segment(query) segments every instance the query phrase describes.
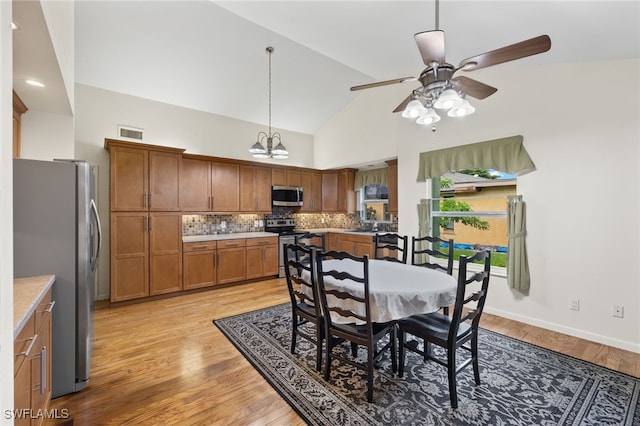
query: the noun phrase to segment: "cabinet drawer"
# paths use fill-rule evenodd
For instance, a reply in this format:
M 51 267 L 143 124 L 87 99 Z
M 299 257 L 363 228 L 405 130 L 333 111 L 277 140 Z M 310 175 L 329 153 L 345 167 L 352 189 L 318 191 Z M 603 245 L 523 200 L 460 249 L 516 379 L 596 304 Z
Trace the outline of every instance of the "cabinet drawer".
M 348 241 L 358 243 L 372 243 L 373 241 L 373 236 L 369 235 L 360 235 L 348 234 L 344 233 L 346 234 L 342 234 L 341 239 L 343 241 Z
M 34 314 L 35 320 L 35 331 L 38 332 L 46 318 L 51 316 L 51 312 L 53 308 L 54 304 L 52 301 L 52 293 L 50 289 L 45 295 L 41 301 L 36 309 Z
M 215 250 L 217 246 L 216 241 L 204 241 L 200 242 L 183 243 L 183 252 L 201 251 L 210 250 Z
M 35 322 L 34 315 L 31 315 L 25 324 L 24 327 L 14 341 L 14 374 L 17 373 L 22 363 L 30 357 L 35 349 Z
M 242 238 L 237 238 L 239 239 L 235 239 L 221 240 L 217 241 L 217 248 L 220 249 L 230 248 L 245 247 L 246 241 L 246 239 Z
M 277 245 L 278 241 L 278 237 L 273 236 L 275 237 L 264 237 L 252 238 L 246 239 L 246 246 L 252 246 L 273 245 Z

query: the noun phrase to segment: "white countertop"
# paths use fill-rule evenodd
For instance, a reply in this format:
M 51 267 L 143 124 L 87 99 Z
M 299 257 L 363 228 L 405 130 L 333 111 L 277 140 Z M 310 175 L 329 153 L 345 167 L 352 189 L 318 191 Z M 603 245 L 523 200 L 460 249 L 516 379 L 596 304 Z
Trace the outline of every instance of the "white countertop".
M 224 240 L 246 238 L 275 237 L 273 236 L 278 237 L 278 233 L 264 232 L 247 232 L 243 233 L 215 234 L 184 236 L 182 237 L 182 241 L 185 243 L 193 242 L 210 241 Z

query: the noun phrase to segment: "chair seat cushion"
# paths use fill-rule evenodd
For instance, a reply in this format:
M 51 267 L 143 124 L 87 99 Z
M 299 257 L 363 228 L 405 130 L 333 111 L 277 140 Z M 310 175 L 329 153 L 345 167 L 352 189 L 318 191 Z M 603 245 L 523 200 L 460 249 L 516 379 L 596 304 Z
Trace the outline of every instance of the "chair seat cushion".
M 417 336 L 431 335 L 441 340 L 446 341 L 448 337 L 449 329 L 451 325 L 451 317 L 437 312 L 436 313 L 422 314 L 414 315 L 398 320 L 398 324 L 403 331 Z M 459 326 L 457 335 L 458 339 L 470 333 L 471 333 L 471 325 L 463 321 Z

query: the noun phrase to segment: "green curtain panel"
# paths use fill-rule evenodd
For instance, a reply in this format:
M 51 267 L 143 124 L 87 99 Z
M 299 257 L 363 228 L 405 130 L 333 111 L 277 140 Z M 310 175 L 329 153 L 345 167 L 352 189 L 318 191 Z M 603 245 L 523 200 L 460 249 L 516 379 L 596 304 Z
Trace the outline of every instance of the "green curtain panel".
M 521 195 L 508 196 L 507 207 L 508 227 L 507 278 L 508 285 L 512 288 L 521 291 L 527 291 L 530 286 L 530 278 L 528 261 L 525 241 L 526 233 L 526 206 Z
M 425 199 L 421 199 L 419 204 L 417 205 L 418 213 L 419 224 L 418 237 L 423 237 L 428 236 L 431 228 L 430 221 L 431 209 L 430 200 Z M 419 254 L 415 260 L 420 263 L 428 262 L 428 255 L 423 253 L 424 254 Z M 419 249 L 426 249 L 427 242 L 420 242 L 423 246 Z
M 374 184 L 378 184 L 382 185 L 387 186 L 388 178 L 388 167 L 374 169 L 370 170 L 358 171 L 355 174 L 354 187 L 354 191 L 364 187 L 365 185 Z
M 535 166 L 523 145 L 523 137 L 519 135 L 510 137 L 427 152 L 420 153 L 417 182 L 422 182 L 430 178 L 440 176 L 449 171 L 475 167 L 489 168 L 519 175 L 535 170 Z

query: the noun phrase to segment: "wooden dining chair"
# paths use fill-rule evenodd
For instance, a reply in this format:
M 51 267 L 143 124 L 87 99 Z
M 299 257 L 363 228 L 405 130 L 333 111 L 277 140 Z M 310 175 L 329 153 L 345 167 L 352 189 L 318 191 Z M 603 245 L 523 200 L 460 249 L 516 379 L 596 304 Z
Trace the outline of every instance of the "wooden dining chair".
M 305 233 L 296 235 L 294 237 L 294 243 L 301 246 L 319 251 L 325 251 L 325 234 L 309 232 Z M 308 262 L 308 258 L 304 257 L 300 259 L 303 262 Z
M 454 252 L 454 239 L 445 240 L 438 237 L 425 236 L 420 238 L 412 237 L 412 246 L 411 265 L 422 266 L 432 269 L 441 271 L 451 275 L 453 274 Z M 446 259 L 446 266 L 440 262 L 437 262 L 437 259 Z
M 457 290 L 453 314 L 449 316 L 439 313 L 420 314 L 411 316 L 398 320 L 399 365 L 399 376 L 403 377 L 405 360 L 405 349 L 421 354 L 425 360 L 431 360 L 447 368 L 450 399 L 452 408 L 457 408 L 458 404 L 456 382 L 456 374 L 469 364 L 473 365 L 474 377 L 476 385 L 480 384 L 478 357 L 478 327 L 486 299 L 490 274 L 490 251 L 480 251 L 469 257 L 460 256 Z M 471 356 L 457 366 L 456 360 L 456 351 L 461 348 L 470 352 Z M 481 261 L 485 265 L 481 271 L 473 273 L 468 272 L 467 265 L 475 261 Z M 446 360 L 434 355 L 432 351 L 431 344 L 437 345 L 445 349 L 447 355 Z M 424 340 L 424 349 L 419 349 L 415 341 L 406 342 L 407 335 L 411 335 Z M 467 286 L 481 282 L 480 288 L 470 293 Z M 470 306 L 473 301 L 476 306 Z
M 408 237 L 393 233 L 383 233 L 379 234 L 377 233 L 374 237 L 374 259 L 384 260 L 402 263 L 407 263 L 408 245 Z
M 395 321 L 384 323 L 374 323 L 371 319 L 371 305 L 369 289 L 369 256 L 358 257 L 346 252 L 328 251 L 330 252 L 316 252 L 316 261 L 318 285 L 324 318 L 326 341 L 324 378 L 327 382 L 330 378 L 332 361 L 335 359 L 365 371 L 367 379 L 367 402 L 373 402 L 373 373 L 374 365 L 388 349 L 391 353 L 392 365 L 392 372 L 397 372 L 396 345 L 395 347 L 396 328 Z M 333 265 L 325 270 L 322 263 L 328 259 L 336 259 L 342 264 L 346 262 L 355 262 L 359 264 L 358 269 L 359 273 L 353 274 Z M 366 363 L 358 362 L 355 356 L 354 345 L 366 347 L 367 353 Z M 352 342 L 351 357 L 339 347 L 336 352 L 336 342 L 344 341 Z M 338 314 L 347 324 L 335 322 L 330 314 Z M 339 289 L 331 285 L 330 281 L 342 283 Z M 389 339 L 383 346 L 379 347 L 380 342 L 387 335 Z
M 318 287 L 317 289 L 314 249 L 292 244 L 284 244 L 283 250 L 286 281 L 290 297 L 292 312 L 291 354 L 295 354 L 297 335 L 316 345 L 316 370 L 321 372 L 322 360 L 322 351 L 324 332 L 324 324 L 321 307 L 318 296 Z M 315 326 L 312 334 L 299 327 L 307 323 L 311 323 Z

